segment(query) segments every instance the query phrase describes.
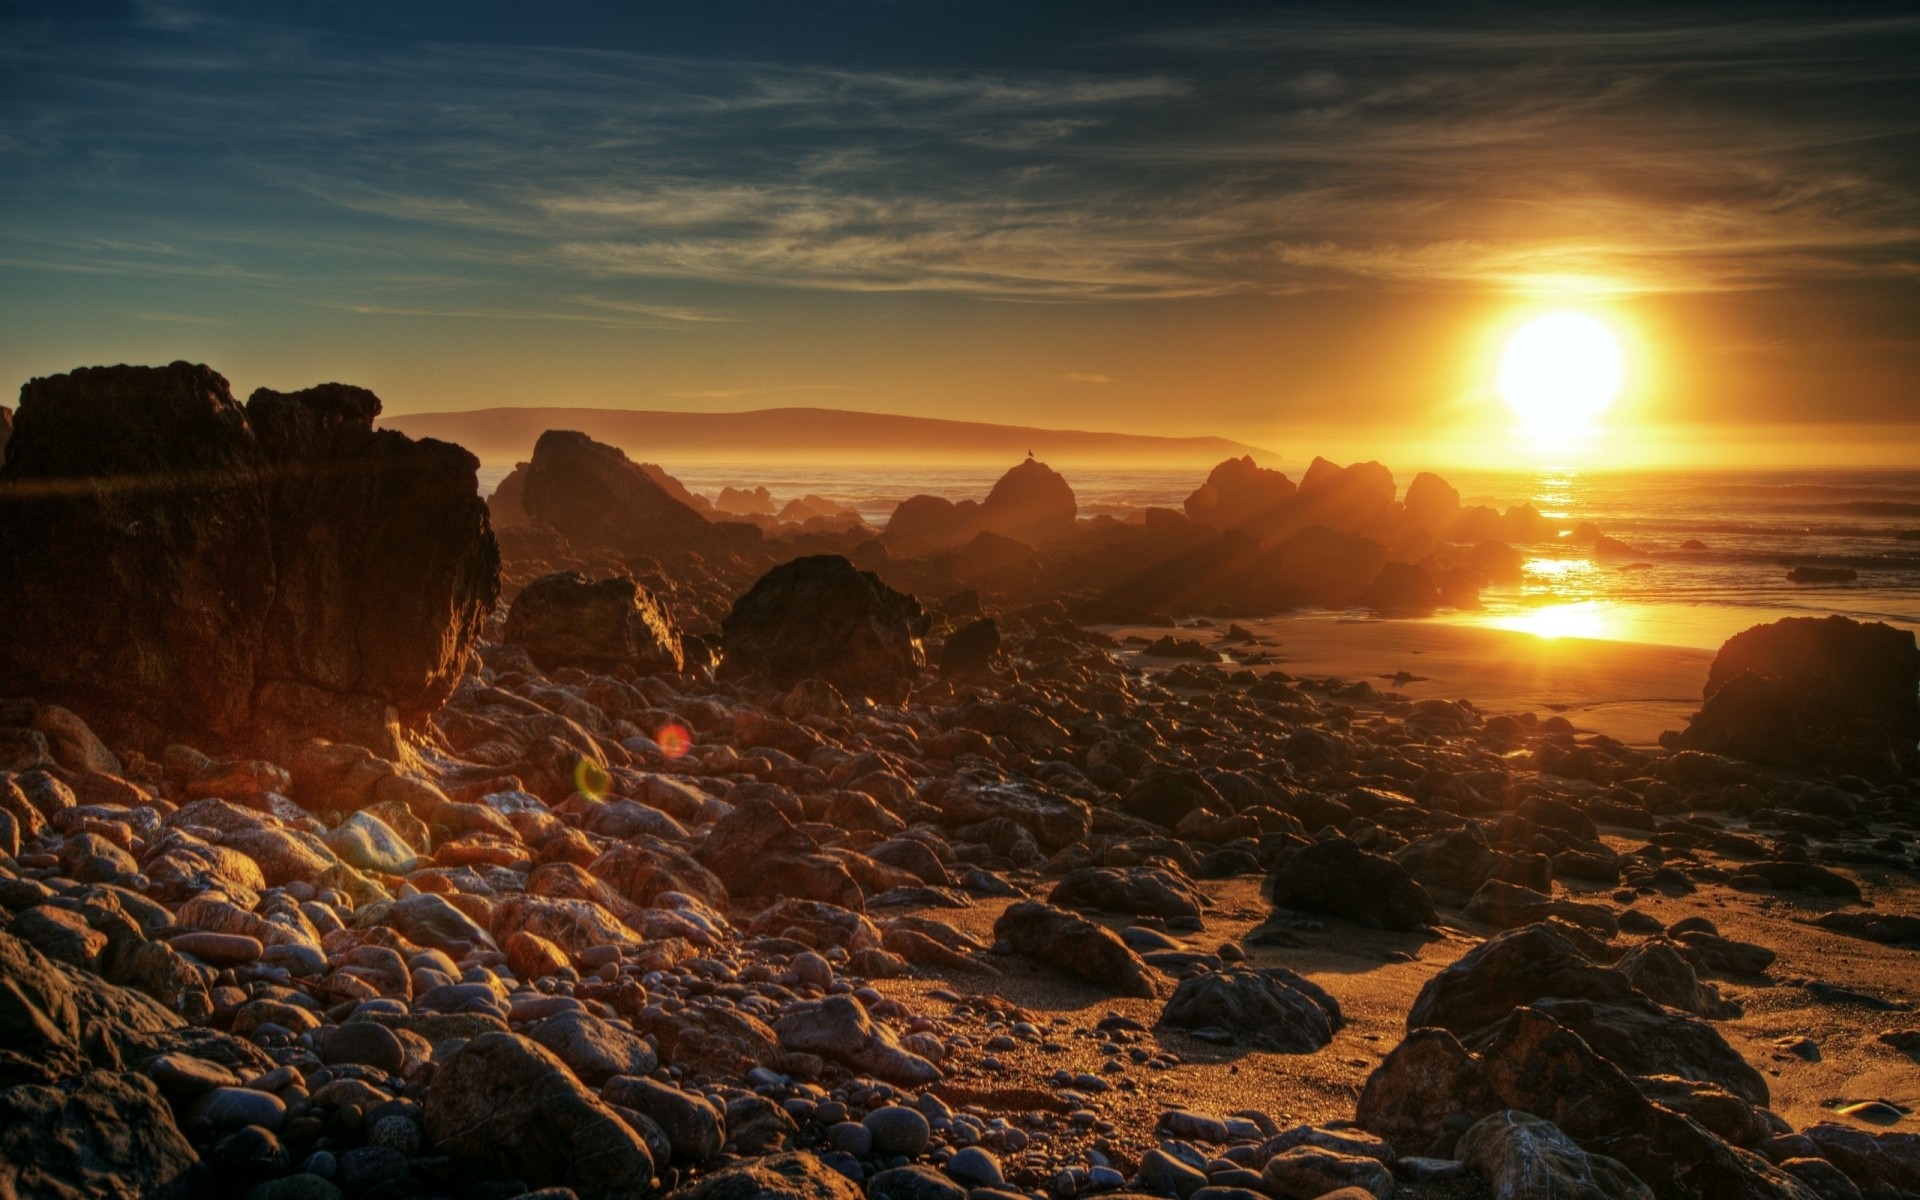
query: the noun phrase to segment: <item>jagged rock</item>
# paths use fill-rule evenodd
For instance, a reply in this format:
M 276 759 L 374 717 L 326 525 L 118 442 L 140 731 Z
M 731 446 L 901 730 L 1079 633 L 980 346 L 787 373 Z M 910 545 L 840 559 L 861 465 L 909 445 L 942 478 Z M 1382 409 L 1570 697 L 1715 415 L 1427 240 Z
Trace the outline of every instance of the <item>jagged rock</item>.
M 1030 546 L 1042 546 L 1073 534 L 1078 505 L 1066 480 L 1044 464 L 1029 458 L 1005 473 L 981 502 L 964 501 L 957 503 L 929 495 L 914 496 L 897 507 L 881 536 L 886 545 L 900 552 L 917 554 L 963 546 L 985 533 Z
M 667 1137 L 673 1161 L 695 1164 L 706 1162 L 722 1151 L 727 1136 L 722 1115 L 706 1097 L 685 1091 L 653 1079 L 639 1076 L 617 1076 L 606 1083 L 600 1095 L 607 1103 L 641 1113 L 660 1127 Z
M 1663 940 L 1649 940 L 1629 950 L 1613 968 L 1629 980 L 1637 991 L 1664 1005 L 1710 1019 L 1728 1019 L 1740 1015 L 1741 1007 L 1722 998 L 1716 985 L 1700 980 L 1690 963 L 1672 944 Z
M 553 528 L 577 547 L 605 547 L 627 554 L 652 554 L 708 546 L 720 540 L 720 529 L 668 492 L 647 472 L 616 447 L 603 444 L 577 431 L 548 430 L 540 435 L 527 468 L 522 502 L 529 517 Z M 758 536 L 751 526 L 731 526 L 747 537 Z
M 1048 897 L 1049 903 L 1066 908 L 1086 908 L 1129 915 L 1159 917 L 1198 927 L 1203 899 L 1187 880 L 1156 867 L 1105 868 L 1089 867 L 1074 870 L 1063 876 Z
M 0 1090 L 0 1195 L 21 1200 L 65 1200 L 70 1197 L 99 1197 L 108 1200 L 145 1200 L 176 1184 L 198 1160 L 194 1150 L 176 1125 L 172 1111 L 152 1082 L 142 1076 L 118 1071 L 92 1070 L 54 1084 L 21 1084 Z
M 1617 918 L 1604 906 L 1551 897 L 1529 888 L 1490 877 L 1469 899 L 1462 913 L 1470 919 L 1505 929 L 1510 929 L 1556 919 L 1593 930 L 1600 936 L 1610 938 L 1618 933 Z
M 1440 1028 L 1414 1028 L 1368 1077 L 1356 1105 L 1355 1122 L 1362 1128 L 1388 1139 L 1403 1157 L 1433 1153 L 1455 1115 L 1479 1116 L 1500 1107 L 1497 1098 L 1480 1075 L 1478 1061 L 1452 1033 Z
M 0 467 L 0 571 L 13 581 L 16 617 L 0 628 L 0 663 L 38 694 L 86 711 L 119 742 L 155 744 L 165 735 L 210 745 L 236 744 L 287 730 L 344 735 L 397 754 L 387 721 L 415 728 L 448 696 L 498 588 L 498 554 L 476 486 L 477 461 L 458 447 L 371 428 L 380 402 L 365 390 L 330 384 L 287 396 L 261 389 L 242 410 L 219 374 L 177 362 L 165 368 L 94 368 L 28 382 L 7 463 Z M 85 587 L 87 604 L 72 603 L 75 586 Z
M 1408 518 L 1415 526 L 1438 536 L 1445 534 L 1453 525 L 1462 510 L 1459 491 L 1441 477 L 1429 472 L 1419 472 L 1412 480 L 1405 493 L 1404 506 Z
M 863 1200 L 860 1188 L 812 1154 L 788 1153 L 751 1160 L 708 1175 L 692 1185 L 673 1193 L 675 1200 Z
M 1092 828 L 1092 811 L 1084 800 L 1045 791 L 1026 783 L 981 780 L 962 776 L 949 781 L 939 780 L 922 795 L 924 800 L 941 810 L 944 825 L 956 829 L 1004 818 L 1027 830 L 1041 848 L 1052 853 L 1085 839 Z
M 541 576 L 527 585 L 512 602 L 503 633 L 504 641 L 521 646 L 544 671 L 571 666 L 603 675 L 626 667 L 641 674 L 678 673 L 684 661 L 680 630 L 662 602 L 627 575 L 590 582 L 576 571 Z
M 1212 469 L 1205 483 L 1185 499 L 1184 510 L 1190 520 L 1220 529 L 1230 528 L 1256 514 L 1275 507 L 1295 494 L 1296 486 L 1282 472 L 1259 467 L 1251 456 L 1222 461 Z
M 1231 812 L 1230 807 L 1206 778 L 1194 770 L 1175 768 L 1156 768 L 1137 781 L 1122 797 L 1120 807 L 1130 814 L 1172 830 L 1191 812 L 1200 809 L 1220 813 Z
M 1911 631 L 1831 615 L 1825 618 L 1788 618 L 1739 633 L 1722 645 L 1708 673 L 1703 706 L 1682 733 L 1663 739 L 1675 747 L 1722 754 L 1749 761 L 1802 769 L 1825 767 L 1869 776 L 1920 773 L 1920 647 Z
M 1920 1190 L 1920 1134 L 1898 1132 L 1874 1133 L 1833 1123 L 1820 1122 L 1802 1131 L 1820 1149 L 1821 1153 L 1859 1185 Z
M 1636 995 L 1627 976 L 1592 962 L 1558 932 L 1541 924 L 1505 932 L 1478 946 L 1426 982 L 1412 1004 L 1407 1017 L 1408 1030 L 1432 1025 L 1466 1035 L 1504 1020 L 1513 1009 L 1545 997 L 1585 999 L 1603 1003 L 1626 1002 Z
M 1485 1116 L 1461 1137 L 1456 1154 L 1487 1181 L 1496 1200 L 1653 1200 L 1653 1193 L 1619 1162 L 1601 1155 L 1590 1155 L 1550 1122 L 1523 1112 L 1507 1110 Z
M 1332 1195 L 1353 1192 L 1380 1200 L 1389 1200 L 1394 1191 L 1394 1177 L 1387 1166 L 1374 1158 L 1343 1153 L 1314 1146 L 1296 1146 L 1270 1158 L 1261 1172 L 1267 1193 L 1281 1200 L 1317 1200 Z
M 1111 931 L 1070 912 L 1043 903 L 1028 901 L 1011 906 L 996 920 L 994 935 L 1011 943 L 1017 952 L 1122 995 L 1156 998 L 1162 991 L 1157 975 Z
M 1236 968 L 1197 975 L 1181 981 L 1161 1014 L 1160 1024 L 1218 1044 L 1283 1053 L 1310 1053 L 1327 1045 L 1343 1022 L 1337 1002 L 1320 987 L 1284 968 L 1252 969 Z
M 847 1065 L 858 1071 L 899 1085 L 922 1086 L 942 1078 L 942 1072 L 934 1064 L 902 1047 L 887 1026 L 874 1022 L 859 1003 L 847 996 L 832 996 L 795 1007 L 772 1024 L 784 1050 L 818 1055 Z
M 978 681 L 992 678 L 993 660 L 999 651 L 1001 640 L 997 624 L 993 617 L 983 617 L 961 628 L 947 639 L 942 649 L 940 671 L 943 677 L 960 681 Z
M 1383 856 L 1365 851 L 1345 837 L 1337 837 L 1300 848 L 1278 865 L 1266 881 L 1267 896 L 1279 907 L 1339 917 L 1364 925 L 1393 930 L 1413 930 L 1433 924 L 1438 915 L 1428 894 L 1399 864 Z
M 526 1036 L 553 1053 L 577 1078 L 591 1087 L 601 1086 L 616 1076 L 641 1076 L 649 1073 L 659 1064 L 652 1048 L 644 1039 L 584 1011 L 563 1012 L 527 1026 Z
M 1431 573 L 1417 564 L 1390 561 L 1383 564 L 1361 598 L 1361 604 L 1379 613 L 1390 616 L 1409 616 L 1430 615 L 1441 603 L 1442 597 Z
M 454 1158 L 477 1177 L 519 1178 L 534 1186 L 570 1187 L 584 1200 L 635 1200 L 650 1194 L 654 1163 L 644 1142 L 614 1111 L 584 1087 L 550 1051 L 516 1034 L 495 1032 L 480 1035 L 439 1063 L 424 1109 L 426 1131 L 437 1152 Z
M 810 835 L 798 828 L 766 798 L 757 796 L 745 800 L 715 822 L 694 852 L 694 857 L 716 875 L 731 896 L 788 896 L 825 902 L 851 909 L 864 908 L 864 893 L 842 860 L 823 853 Z
M 726 677 L 761 679 L 783 689 L 816 674 L 843 691 L 891 703 L 904 702 L 925 662 L 922 640 L 929 627 L 929 618 L 912 596 L 893 591 L 871 572 L 860 572 L 841 555 L 819 555 L 792 560 L 768 572 L 735 604 L 721 626 L 725 654 L 721 670 Z

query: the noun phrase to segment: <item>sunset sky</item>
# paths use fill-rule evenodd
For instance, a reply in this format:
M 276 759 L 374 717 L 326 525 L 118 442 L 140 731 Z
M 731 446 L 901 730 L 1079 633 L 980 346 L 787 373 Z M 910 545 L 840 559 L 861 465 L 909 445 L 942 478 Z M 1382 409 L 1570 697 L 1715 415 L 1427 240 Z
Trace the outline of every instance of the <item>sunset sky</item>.
M 337 379 L 373 387 L 395 412 L 520 405 L 733 409 L 808 405 L 1146 433 L 1219 434 L 1282 449 L 1466 459 L 1498 407 L 1491 383 L 1503 338 L 1529 314 L 1567 308 L 1600 316 L 1625 344 L 1626 387 L 1612 421 L 1618 459 L 1920 460 L 1920 16 L 1906 6 L 1651 5 L 1602 17 L 1538 5 L 953 4 L 916 0 L 839 4 L 68 3 L 0 6 L 0 387 L 87 363 L 205 360 L 245 391 Z

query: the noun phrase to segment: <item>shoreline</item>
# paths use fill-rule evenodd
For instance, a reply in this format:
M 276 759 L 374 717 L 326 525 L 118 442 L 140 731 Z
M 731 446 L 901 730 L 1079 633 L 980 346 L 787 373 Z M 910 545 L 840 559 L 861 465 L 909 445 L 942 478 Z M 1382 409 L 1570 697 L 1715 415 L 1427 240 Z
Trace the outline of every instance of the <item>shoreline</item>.
M 1294 676 L 1363 680 L 1412 700 L 1435 698 L 1470 701 L 1483 714 L 1530 712 L 1564 716 L 1583 732 L 1603 733 L 1634 747 L 1656 747 L 1662 730 L 1683 728 L 1700 703 L 1700 693 L 1715 652 L 1696 648 L 1571 637 L 1558 638 L 1431 618 L 1363 618 L 1330 612 L 1238 620 L 1257 640 L 1252 644 L 1222 642 L 1231 622 L 1223 618 L 1210 627 L 1181 624 L 1174 636 L 1203 642 L 1239 660 L 1247 652 L 1264 652 L 1270 660 L 1247 665 L 1260 675 L 1278 670 Z M 1090 626 L 1121 641 L 1137 665 L 1170 668 L 1185 660 L 1145 656 L 1128 638 L 1156 640 L 1170 632 L 1163 627 L 1132 625 Z

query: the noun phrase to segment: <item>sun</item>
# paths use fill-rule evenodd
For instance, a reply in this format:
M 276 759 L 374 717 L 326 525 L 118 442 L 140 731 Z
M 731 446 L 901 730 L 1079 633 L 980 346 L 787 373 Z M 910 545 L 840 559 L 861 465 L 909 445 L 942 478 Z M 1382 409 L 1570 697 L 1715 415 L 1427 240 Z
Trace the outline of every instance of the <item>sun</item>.
M 1579 441 L 1593 431 L 1596 422 L 1613 404 L 1623 384 L 1624 354 L 1619 337 L 1601 321 L 1584 313 L 1560 310 L 1533 318 L 1511 334 L 1500 360 L 1496 386 L 1499 393 L 1519 421 L 1523 433 L 1533 440 L 1561 446 Z

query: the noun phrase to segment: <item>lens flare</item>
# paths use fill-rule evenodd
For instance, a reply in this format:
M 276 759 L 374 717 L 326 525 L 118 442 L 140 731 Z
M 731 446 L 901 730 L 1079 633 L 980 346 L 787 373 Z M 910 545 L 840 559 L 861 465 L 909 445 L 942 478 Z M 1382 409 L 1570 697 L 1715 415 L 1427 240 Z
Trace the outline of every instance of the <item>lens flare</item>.
M 687 754 L 692 746 L 692 736 L 687 728 L 677 723 L 669 723 L 659 730 L 654 740 L 661 750 L 668 758 L 677 759 Z
M 578 792 L 593 799 L 600 799 L 610 791 L 612 779 L 605 767 L 591 759 L 583 757 L 577 761 L 573 774 L 573 781 Z

